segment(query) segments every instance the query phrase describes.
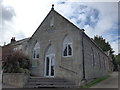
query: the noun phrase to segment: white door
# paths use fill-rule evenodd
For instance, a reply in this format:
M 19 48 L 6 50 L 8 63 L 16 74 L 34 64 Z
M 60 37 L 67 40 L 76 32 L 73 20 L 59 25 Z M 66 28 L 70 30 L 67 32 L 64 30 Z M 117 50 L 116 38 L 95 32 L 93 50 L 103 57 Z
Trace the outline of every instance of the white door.
M 45 60 L 45 77 L 54 77 L 55 71 L 55 55 L 53 54 L 49 55 L 46 55 Z

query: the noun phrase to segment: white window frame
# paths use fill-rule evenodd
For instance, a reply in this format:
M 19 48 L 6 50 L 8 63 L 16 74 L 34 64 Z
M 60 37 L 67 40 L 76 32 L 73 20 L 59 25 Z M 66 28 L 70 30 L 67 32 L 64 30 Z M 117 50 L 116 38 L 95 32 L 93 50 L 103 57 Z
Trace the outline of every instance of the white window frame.
M 73 55 L 73 47 L 72 42 L 68 43 L 63 43 L 62 52 L 62 56 L 65 57 L 72 57 Z M 65 48 L 63 50 L 64 45 L 66 47 L 67 46 L 67 56 L 64 56 L 64 52 Z M 70 45 L 72 50 L 71 54 L 72 53 L 71 55 L 68 54 L 69 52 L 68 53 L 69 49 L 68 51 L 68 45 Z
M 33 59 L 37 59 L 41 56 L 40 55 L 40 46 L 38 42 L 37 42 L 34 47 L 33 50 L 32 57 Z M 39 57 L 37 58 L 37 55 L 39 55 Z M 35 58 L 34 55 L 34 53 L 35 54 Z M 38 44 L 38 45 L 37 46 L 37 44 Z M 34 52 L 35 50 L 35 53 Z
M 45 65 L 44 70 L 45 68 L 44 72 L 44 75 L 45 77 L 49 77 L 53 78 L 55 75 L 55 54 L 48 54 L 50 55 L 46 55 L 45 58 Z M 51 57 L 54 56 L 54 61 L 53 59 L 54 67 L 54 76 L 52 76 L 50 75 L 51 69 L 51 62 L 50 64 L 51 61 Z M 48 56 L 50 60 L 49 64 L 50 62 L 49 69 L 49 75 L 47 76 L 46 73 L 46 64 L 47 60 L 46 59 Z
M 40 45 L 37 41 L 36 44 L 35 44 L 33 49 L 32 52 L 32 67 L 37 67 L 37 63 L 39 58 L 40 58 Z M 37 55 L 39 54 L 39 57 L 37 59 Z M 35 54 L 35 58 L 34 59 L 34 54 Z M 34 53 L 34 51 L 38 51 L 36 52 Z M 37 44 L 38 44 L 38 45 L 37 46 Z M 33 65 L 33 63 L 34 63 L 34 64 Z

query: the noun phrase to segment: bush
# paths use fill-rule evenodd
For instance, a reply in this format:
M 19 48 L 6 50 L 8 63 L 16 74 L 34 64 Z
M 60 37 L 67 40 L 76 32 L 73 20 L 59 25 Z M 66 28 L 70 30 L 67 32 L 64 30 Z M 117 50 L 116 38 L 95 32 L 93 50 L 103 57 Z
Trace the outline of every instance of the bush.
M 28 58 L 25 54 L 20 51 L 12 51 L 14 52 L 6 56 L 6 58 L 3 63 L 3 72 L 6 73 L 24 73 L 29 74 L 30 73 L 29 70 L 30 66 L 30 62 Z

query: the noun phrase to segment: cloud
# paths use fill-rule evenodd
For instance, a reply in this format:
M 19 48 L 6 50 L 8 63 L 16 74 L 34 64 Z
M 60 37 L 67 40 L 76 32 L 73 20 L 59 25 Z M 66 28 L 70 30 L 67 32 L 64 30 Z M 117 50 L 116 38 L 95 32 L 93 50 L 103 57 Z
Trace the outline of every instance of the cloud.
M 11 7 L 7 7 L 3 6 L 2 9 L 2 20 L 5 21 L 11 21 L 12 19 L 15 15 L 14 9 Z
M 115 54 L 116 54 L 120 53 L 119 51 L 118 44 L 118 40 L 111 42 L 110 43 L 115 52 Z
M 80 28 L 84 28 L 87 35 L 91 37 L 91 38 L 95 35 L 102 35 L 106 40 L 110 42 L 113 49 L 116 50 L 115 46 L 112 46 L 118 44 L 117 43 L 117 40 L 115 36 L 117 36 L 117 29 L 118 31 L 117 24 L 118 17 L 117 10 L 118 6 L 116 2 L 106 2 L 108 3 L 102 2 L 80 2 L 80 0 L 76 1 L 68 0 L 53 0 L 49 2 L 48 0 L 40 1 L 42 0 L 4 0 L 3 3 L 5 6 L 6 7 L 13 7 L 9 9 L 12 11 L 11 12 L 7 11 L 8 14 L 9 12 L 11 16 L 9 16 L 9 18 L 4 19 L 8 22 L 6 22 L 7 27 L 4 27 L 5 30 L 9 29 L 11 29 L 7 31 L 11 31 L 6 35 L 11 34 L 11 36 L 19 37 L 18 38 L 18 39 L 26 37 L 30 37 L 32 35 L 43 20 L 50 10 L 52 4 L 55 4 L 54 9 L 57 11 Z M 5 37 L 6 39 L 3 41 L 7 41 L 11 39 L 9 37 L 9 39 Z M 27 3 L 27 7 L 26 5 Z M 116 52 L 117 54 L 117 51 Z
M 67 18 L 68 19 L 80 28 L 84 28 L 87 35 L 91 37 L 91 38 L 95 35 L 103 36 L 103 38 L 104 38 L 109 42 L 110 42 L 112 48 L 116 51 L 115 54 L 119 53 L 118 52 L 117 48 L 118 49 L 116 45 L 119 43 L 117 43 L 118 41 L 118 27 L 117 29 L 118 25 L 118 10 L 117 12 L 118 7 L 117 2 L 93 2 L 95 3 L 91 2 L 87 3 L 77 2 L 78 3 L 74 2 L 66 2 L 61 6 L 64 8 L 68 8 L 66 9 L 68 10 L 62 11 L 64 9 L 60 10 L 58 9 L 60 9 L 61 5 L 57 7 L 59 8 L 57 9 L 61 12 L 59 13 L 63 13 L 63 16 L 66 16 Z
M 15 31 L 14 28 L 13 23 L 13 19 L 16 15 L 14 10 L 13 7 L 9 6 L 7 6 L 3 5 L 3 1 L 0 1 L 0 14 L 1 12 L 0 17 L 0 43 L 2 46 L 4 42 L 8 42 L 6 43 L 10 42 L 11 37 L 15 36 L 20 37 L 20 36 L 22 37 L 25 35 L 23 33 L 19 31 Z
M 4 6 L 2 3 L 2 1 L 0 1 L 0 13 L 1 11 L 0 17 L 0 21 L 3 23 L 0 23 L 0 25 L 5 23 L 6 20 L 7 22 L 13 20 L 11 19 L 15 16 L 15 12 L 13 8 L 9 6 Z

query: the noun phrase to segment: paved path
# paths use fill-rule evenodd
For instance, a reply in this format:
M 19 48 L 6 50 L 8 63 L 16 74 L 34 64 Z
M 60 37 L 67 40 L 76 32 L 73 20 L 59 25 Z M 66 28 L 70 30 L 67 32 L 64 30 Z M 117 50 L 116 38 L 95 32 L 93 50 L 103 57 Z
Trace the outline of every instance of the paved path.
M 112 76 L 110 77 L 106 80 L 103 81 L 99 83 L 94 86 L 90 87 L 93 88 L 118 88 L 118 72 L 114 72 L 110 75 Z M 3 85 L 3 88 L 15 88 L 15 87 L 7 85 Z
M 91 87 L 92 88 L 118 88 L 118 72 L 114 72 L 110 75 L 112 76 L 107 79 Z

